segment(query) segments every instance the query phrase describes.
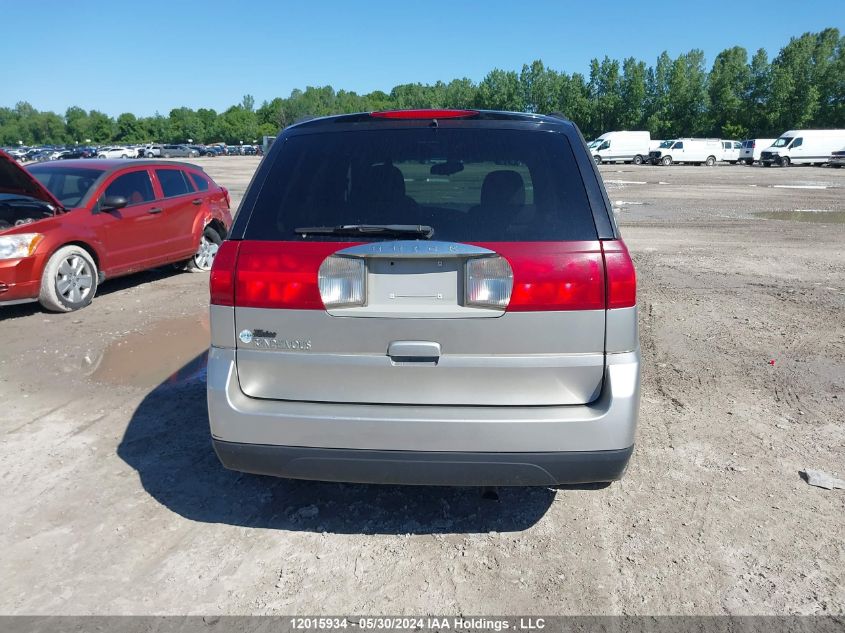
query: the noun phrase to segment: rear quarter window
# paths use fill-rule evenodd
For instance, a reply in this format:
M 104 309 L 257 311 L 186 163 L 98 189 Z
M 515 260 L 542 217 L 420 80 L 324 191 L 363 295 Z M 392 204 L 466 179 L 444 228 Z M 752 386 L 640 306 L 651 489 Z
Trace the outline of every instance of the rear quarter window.
M 597 232 L 581 176 L 568 139 L 558 132 L 469 128 L 417 128 L 305 134 L 289 138 L 276 156 L 253 209 L 244 234 L 245 239 L 303 241 L 296 227 L 356 224 L 422 224 L 434 227 L 433 239 L 458 242 L 596 240 Z M 348 240 L 349 236 L 309 235 L 310 240 Z
M 189 172 L 190 177 L 195 186 L 198 191 L 207 191 L 209 188 L 209 181 L 203 176 L 199 174 L 193 172 Z

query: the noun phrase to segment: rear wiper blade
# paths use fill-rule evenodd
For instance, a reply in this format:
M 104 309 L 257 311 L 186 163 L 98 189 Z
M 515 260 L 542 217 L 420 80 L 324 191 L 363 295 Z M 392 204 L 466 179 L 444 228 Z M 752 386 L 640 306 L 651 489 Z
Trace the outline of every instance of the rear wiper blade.
M 381 225 L 367 224 L 352 224 L 350 225 L 301 227 L 293 229 L 296 233 L 304 236 L 308 234 L 357 235 L 374 235 L 417 236 L 429 239 L 434 235 L 433 227 L 425 225 L 414 225 L 392 224 Z

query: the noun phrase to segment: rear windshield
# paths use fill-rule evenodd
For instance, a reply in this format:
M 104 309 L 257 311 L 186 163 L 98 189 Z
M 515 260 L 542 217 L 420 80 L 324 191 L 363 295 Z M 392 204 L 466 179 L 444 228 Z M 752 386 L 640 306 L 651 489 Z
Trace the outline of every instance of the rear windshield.
M 244 234 L 247 240 L 350 240 L 349 236 L 310 234 L 306 238 L 294 230 L 299 227 L 375 224 L 427 225 L 435 229 L 431 239 L 449 241 L 545 241 L 597 239 L 597 233 L 582 180 L 568 139 L 560 133 L 514 130 L 417 128 L 413 129 L 318 133 L 291 137 L 278 154 L 260 194 Z

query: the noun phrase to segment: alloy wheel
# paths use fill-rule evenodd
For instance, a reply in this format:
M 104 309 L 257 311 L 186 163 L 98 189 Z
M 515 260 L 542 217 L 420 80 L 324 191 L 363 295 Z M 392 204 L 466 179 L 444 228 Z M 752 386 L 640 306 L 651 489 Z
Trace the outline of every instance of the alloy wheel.
M 57 293 L 70 303 L 77 304 L 87 299 L 93 288 L 93 271 L 85 260 L 78 255 L 74 254 L 66 258 L 59 266 L 55 282 Z
M 220 246 L 211 241 L 204 235 L 201 238 L 199 249 L 194 257 L 194 262 L 197 268 L 206 271 L 210 270 L 215 256 Z

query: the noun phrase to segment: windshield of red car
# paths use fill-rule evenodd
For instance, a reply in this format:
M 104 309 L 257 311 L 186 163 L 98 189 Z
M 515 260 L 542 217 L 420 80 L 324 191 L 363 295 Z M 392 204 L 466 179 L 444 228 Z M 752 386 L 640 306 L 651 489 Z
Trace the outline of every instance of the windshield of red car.
M 34 166 L 28 170 L 65 208 L 76 207 L 85 196 L 103 172 L 100 170 L 76 167 L 66 167 L 51 164 Z

